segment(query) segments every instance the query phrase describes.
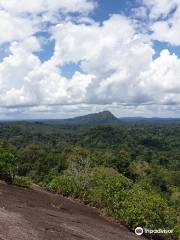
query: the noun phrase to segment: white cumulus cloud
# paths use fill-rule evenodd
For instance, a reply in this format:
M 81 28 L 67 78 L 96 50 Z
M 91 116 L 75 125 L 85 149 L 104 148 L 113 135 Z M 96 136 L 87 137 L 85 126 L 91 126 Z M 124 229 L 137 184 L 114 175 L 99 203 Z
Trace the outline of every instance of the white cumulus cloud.
M 152 22 L 150 30 L 153 31 L 152 38 L 161 42 L 165 42 L 176 46 L 180 45 L 180 27 L 179 29 L 180 21 L 180 0 L 165 0 L 161 1 L 157 0 L 143 0 L 143 1 L 145 5 L 149 9 L 150 13 L 149 15 Z
M 166 48 L 161 52 L 159 57 L 155 56 L 155 52 L 152 41 L 157 40 L 180 46 L 180 34 L 179 30 L 180 16 L 179 0 L 168 1 L 144 0 L 139 13 L 144 19 L 148 11 L 150 12 L 149 28 L 153 32 L 149 34 L 143 34 L 136 22 L 129 17 L 120 14 L 112 15 L 100 23 L 92 19 L 87 15 L 96 7 L 95 1 L 81 0 L 68 0 L 64 1 L 52 0 L 41 0 L 37 1 L 23 0 L 0 0 L 0 31 L 4 33 L 0 35 L 0 44 L 8 43 L 8 49 L 7 54 L 0 63 L 0 112 L 4 114 L 23 114 L 27 116 L 28 111 L 33 115 L 42 112 L 52 115 L 59 111 L 64 117 L 64 112 L 70 113 L 78 111 L 83 113 L 105 109 L 111 109 L 115 112 L 119 111 L 124 114 L 132 111 L 138 115 L 148 114 L 153 115 L 156 108 L 159 112 L 163 111 L 169 114 L 171 110 L 178 112 L 180 101 L 180 58 L 175 54 L 171 54 Z M 44 62 L 38 57 L 38 53 L 44 50 L 43 39 L 54 41 L 55 46 L 50 58 Z M 63 69 L 68 63 L 79 67 L 72 72 L 72 78 L 67 77 Z M 81 15 L 74 21 L 69 12 L 75 12 Z M 49 37 L 43 36 L 42 31 L 46 32 Z

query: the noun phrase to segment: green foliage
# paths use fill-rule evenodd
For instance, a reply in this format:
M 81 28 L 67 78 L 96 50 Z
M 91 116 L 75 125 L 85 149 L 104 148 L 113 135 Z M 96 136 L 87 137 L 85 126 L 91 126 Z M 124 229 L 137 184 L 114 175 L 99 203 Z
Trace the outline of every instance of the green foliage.
M 144 161 L 133 161 L 129 166 L 128 171 L 129 169 L 130 177 L 131 175 L 132 179 L 137 180 L 141 179 L 145 177 L 149 174 L 150 174 L 152 170 L 150 164 L 148 162 Z
M 88 169 L 88 171 L 82 173 L 80 170 L 79 172 L 75 171 L 74 172 L 67 170 L 63 175 L 55 177 L 52 180 L 47 186 L 48 189 L 66 195 L 70 195 L 74 197 L 78 197 L 85 202 L 93 202 L 98 204 L 98 202 L 95 197 L 96 196 L 94 193 L 94 189 L 96 189 L 96 191 L 102 192 L 102 189 L 98 190 L 98 187 L 103 188 L 103 184 L 105 188 L 105 182 L 110 178 L 118 174 L 114 169 L 110 169 L 101 167 L 100 168 L 96 168 Z
M 126 220 L 133 230 L 134 229 L 138 226 L 142 226 L 151 229 L 157 229 L 159 228 L 164 229 L 168 228 L 173 229 L 175 226 L 176 219 L 175 216 L 175 212 L 169 207 L 168 206 L 167 202 L 158 194 L 154 192 L 148 192 L 143 190 L 139 187 L 136 185 L 131 189 L 126 192 L 127 196 L 123 202 L 123 208 L 121 209 L 121 213 L 120 217 L 125 216 Z
M 15 150 L 11 146 L 6 143 L 2 141 L 0 141 L 0 177 L 1 179 L 6 181 L 6 182 L 10 183 L 12 182 L 17 169 L 17 163 Z
M 32 181 L 29 177 L 15 176 L 12 183 L 13 184 L 17 186 L 28 188 L 30 188 L 32 184 Z
M 86 149 L 77 146 L 72 149 L 71 153 L 68 158 L 67 160 L 68 162 L 69 168 L 73 169 L 77 169 L 79 171 L 85 169 L 85 167 L 87 167 L 90 163 L 90 152 Z
M 118 220 L 123 219 L 130 228 L 134 230 L 138 226 L 142 226 L 151 229 L 176 229 L 176 214 L 174 208 L 169 207 L 167 201 L 157 193 L 152 191 L 150 192 L 144 190 L 137 184 L 135 184 L 130 180 L 122 175 L 111 169 L 101 167 L 99 168 L 92 168 L 87 175 L 80 174 L 78 175 L 70 175 L 66 171 L 64 175 L 56 177 L 47 185 L 47 188 L 63 195 L 81 199 L 84 202 L 100 208 L 111 216 Z
M 12 183 L 20 185 L 26 184 L 26 178 L 30 177 L 35 182 L 51 190 L 64 195 L 80 199 L 84 202 L 90 204 L 99 208 L 116 219 L 123 221 L 132 229 L 140 225 L 144 227 L 153 228 L 174 228 L 178 231 L 180 206 L 180 128 L 179 123 L 171 125 L 164 123 L 165 124 L 132 123 L 95 126 L 91 125 L 60 125 L 56 122 L 54 124 L 46 122 L 46 124 L 37 122 L 33 123 L 27 122 L 15 123 L 0 123 L 0 137 L 8 142 L 0 141 L 0 178 Z M 17 150 L 13 147 L 10 144 L 16 145 Z
M 26 176 L 28 175 L 33 178 L 35 182 L 39 182 L 49 178 L 53 171 L 57 173 L 58 174 L 59 173 L 66 168 L 66 164 L 67 164 L 59 149 L 55 149 L 51 147 L 42 145 L 31 144 L 26 146 L 25 147 L 25 148 L 20 150 L 18 156 L 20 164 L 19 163 L 18 174 L 21 176 Z

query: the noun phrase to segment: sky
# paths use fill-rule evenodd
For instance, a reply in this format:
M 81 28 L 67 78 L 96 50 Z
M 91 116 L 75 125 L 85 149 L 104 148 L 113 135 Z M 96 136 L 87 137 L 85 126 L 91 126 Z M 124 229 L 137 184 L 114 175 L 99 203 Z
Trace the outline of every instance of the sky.
M 180 117 L 180 0 L 60 0 L 0 0 L 0 119 L 50 119 L 67 118 L 107 110 L 119 117 L 134 117 L 138 116 L 149 117 Z

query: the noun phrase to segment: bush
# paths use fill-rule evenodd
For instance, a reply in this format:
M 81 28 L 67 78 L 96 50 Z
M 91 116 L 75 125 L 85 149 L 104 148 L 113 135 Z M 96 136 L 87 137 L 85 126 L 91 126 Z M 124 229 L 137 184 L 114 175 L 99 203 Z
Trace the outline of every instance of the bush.
M 0 141 L 0 179 L 1 179 L 11 184 L 12 182 L 17 169 L 17 165 L 16 152 L 14 148 L 10 145 L 2 141 Z
M 127 189 L 131 188 L 132 184 L 132 182 L 127 178 L 121 174 L 118 175 L 118 176 L 110 178 L 106 184 L 105 186 L 104 199 L 105 204 L 104 204 L 106 207 L 106 211 L 112 216 L 117 219 L 122 219 L 123 212 L 122 214 L 121 211 L 123 211 L 123 201 L 125 200 L 127 193 Z
M 32 183 L 31 179 L 29 177 L 15 176 L 12 183 L 17 186 L 28 188 L 30 188 Z
M 83 202 L 88 203 L 99 208 L 104 212 L 118 220 L 123 220 L 133 231 L 138 226 L 151 229 L 176 229 L 176 215 L 173 209 L 169 207 L 167 202 L 157 193 L 152 191 L 148 191 L 144 189 L 139 185 L 134 183 L 129 179 L 121 174 L 117 173 L 114 169 L 100 167 L 98 168 L 92 168 L 85 176 L 82 172 L 76 173 L 73 177 L 72 172 L 65 171 L 64 175 L 56 177 L 47 185 L 49 189 L 61 194 L 81 199 Z M 172 235 L 169 239 L 175 239 Z
M 175 210 L 168 206 L 168 204 L 158 193 L 154 192 L 148 192 L 144 190 L 139 186 L 128 181 L 122 177 L 120 178 L 115 178 L 110 181 L 106 187 L 105 196 L 106 201 L 107 199 L 107 206 L 106 211 L 117 220 L 124 220 L 129 227 L 133 230 L 138 226 L 142 226 L 143 228 L 154 229 L 174 229 L 174 231 L 177 231 L 176 222 L 176 215 Z M 167 237 L 163 236 L 166 239 L 176 239 L 176 234 Z
M 103 187 L 105 183 L 109 178 L 118 174 L 116 170 L 109 168 L 100 167 L 98 168 L 94 168 L 90 169 L 84 173 L 76 171 L 73 174 L 72 171 L 66 171 L 65 170 L 64 175 L 54 177 L 50 183 L 46 185 L 48 189 L 66 195 L 70 195 L 74 197 L 78 197 L 79 198 L 85 202 L 87 202 L 91 201 L 96 202 L 94 191 L 99 187 L 99 192 L 104 192 Z

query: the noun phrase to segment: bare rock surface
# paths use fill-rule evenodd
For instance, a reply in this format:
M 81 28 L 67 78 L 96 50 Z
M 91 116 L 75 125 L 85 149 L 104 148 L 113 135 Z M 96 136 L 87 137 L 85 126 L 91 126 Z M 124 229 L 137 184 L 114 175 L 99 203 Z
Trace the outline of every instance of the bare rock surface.
M 139 240 L 144 238 L 137 236 L 126 228 L 125 227 L 108 221 L 99 215 L 98 211 L 95 209 L 70 200 L 61 196 L 49 193 L 35 186 L 34 189 L 25 189 L 0 183 L 0 240 L 84 240 Z

